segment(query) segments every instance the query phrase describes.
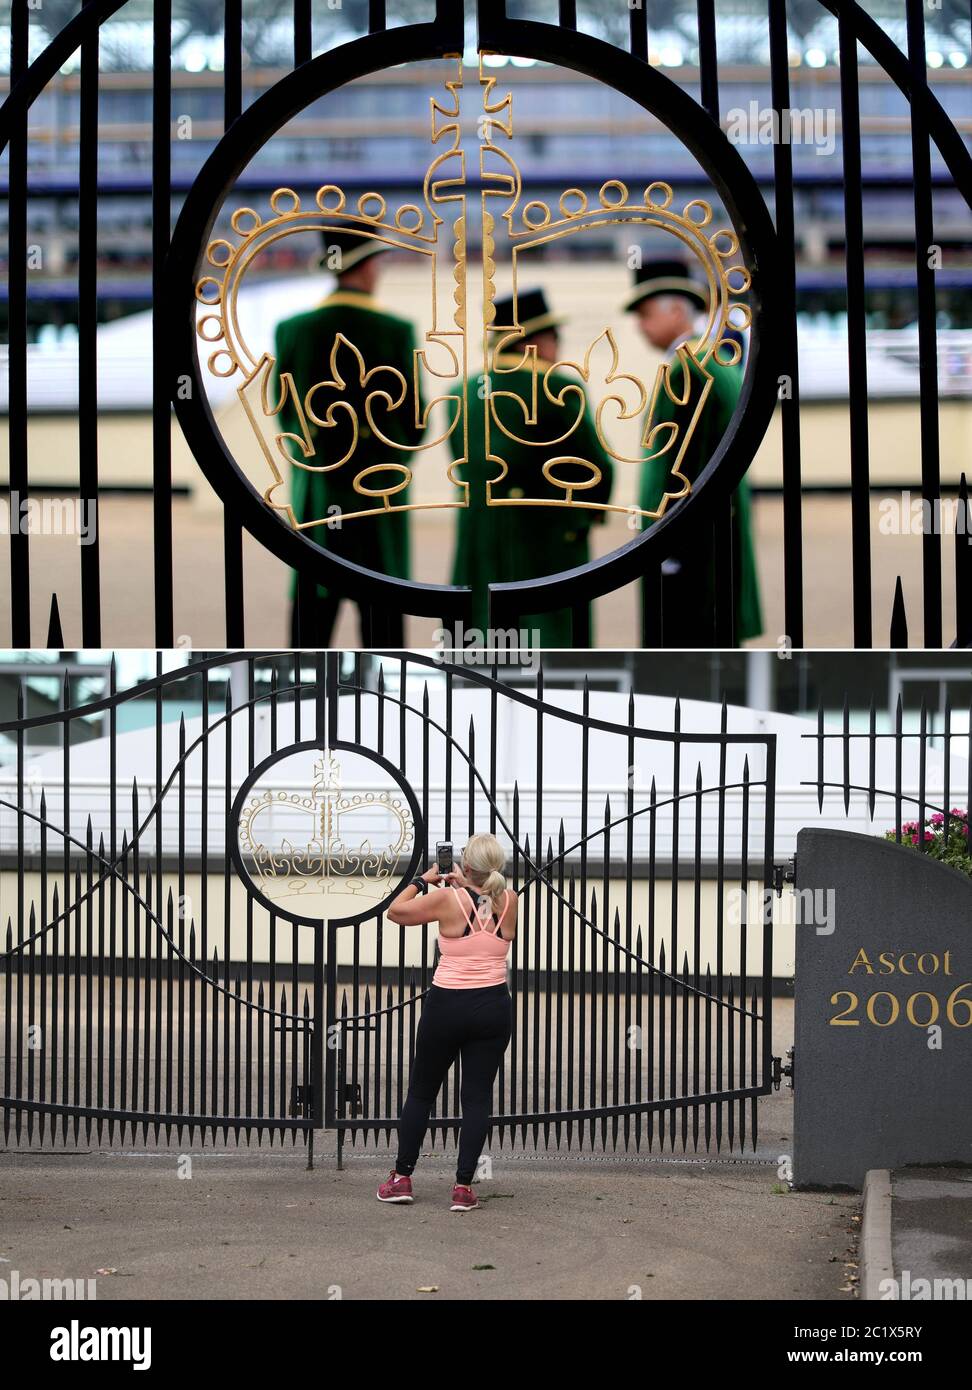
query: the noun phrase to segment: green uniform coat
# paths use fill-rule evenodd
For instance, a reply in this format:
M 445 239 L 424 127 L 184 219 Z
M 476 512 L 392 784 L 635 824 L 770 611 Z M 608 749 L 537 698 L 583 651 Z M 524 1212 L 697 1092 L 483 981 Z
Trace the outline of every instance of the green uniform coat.
M 470 458 L 459 476 L 470 483 L 470 506 L 459 511 L 452 582 L 473 588 L 473 623 L 484 632 L 488 626 L 488 584 L 539 578 L 584 564 L 589 561 L 589 527 L 604 520 L 604 512 L 575 507 L 492 507 L 486 505 L 486 479 L 497 476 L 498 464 L 486 464 L 484 453 L 485 404 L 474 378 L 468 388 Z M 491 447 L 508 465 L 508 473 L 492 487 L 493 497 L 561 497 L 565 494 L 542 477 L 542 467 L 549 457 L 573 454 L 600 467 L 603 476 L 595 487 L 573 494 L 577 499 L 608 502 L 613 478 L 612 464 L 598 440 L 591 412 L 587 406 L 574 432 L 560 444 L 547 447 L 516 443 L 492 423 Z M 577 413 L 576 395 L 569 393 L 563 406 L 549 400 L 538 383 L 536 424 L 528 426 L 515 401 L 496 396 L 496 410 L 506 427 L 524 438 L 555 439 L 565 431 Z M 523 614 L 520 625 L 538 632 L 540 647 L 571 647 L 571 612 L 567 608 L 539 614 Z M 524 402 L 531 401 L 531 372 L 524 368 L 493 377 L 493 391 L 512 391 Z M 559 372 L 549 378 L 552 392 L 568 384 L 578 385 L 575 378 Z M 462 435 L 458 428 L 449 439 L 454 459 L 461 455 Z M 561 477 L 572 477 L 568 464 L 557 468 Z M 580 481 L 581 469 L 572 474 Z
M 682 542 L 683 550 L 670 552 L 683 565 L 683 578 L 671 590 L 678 598 L 676 613 L 666 612 L 666 646 L 710 645 L 714 626 L 716 582 L 711 546 L 706 554 L 696 538 Z M 732 496 L 733 571 L 736 585 L 735 632 L 737 644 L 764 631 L 751 522 L 751 499 L 748 481 L 744 478 Z M 742 368 L 723 365 L 710 358 L 707 367 L 714 380 L 679 470 L 694 483 L 722 440 L 736 407 L 742 387 Z M 671 478 L 671 454 L 643 463 L 639 503 L 646 510 L 656 509 L 666 488 L 676 490 Z M 684 414 L 662 389 L 657 398 L 654 423 L 684 419 Z M 682 358 L 676 358 L 671 371 L 672 390 L 679 398 L 685 394 Z
M 361 352 L 366 370 L 381 366 L 394 367 L 404 375 L 408 388 L 404 401 L 394 412 L 373 406 L 374 417 L 388 438 L 409 446 L 420 444 L 425 428 L 416 426 L 413 380 L 414 329 L 409 322 L 382 309 L 370 296 L 361 290 L 340 289 L 316 308 L 282 321 L 277 325 L 275 347 L 277 380 L 282 372 L 291 372 L 302 403 L 313 385 L 332 380 L 331 354 L 336 334 L 341 333 Z M 354 492 L 353 480 L 364 468 L 388 462 L 413 466 L 419 454 L 390 447 L 372 433 L 364 409 L 366 393 L 360 382 L 360 368 L 353 352 L 342 343 L 336 363 L 345 386 L 324 388 L 313 393 L 312 411 L 323 420 L 330 405 L 341 400 L 353 406 L 360 426 L 356 448 L 346 465 L 331 474 L 316 474 L 293 468 L 291 486 L 292 505 L 299 522 L 334 514 L 329 507 L 352 513 L 379 501 Z M 340 528 L 320 525 L 305 532 L 321 546 L 363 566 L 397 578 L 408 578 L 410 565 L 408 512 L 351 519 Z M 317 457 L 306 461 L 319 465 L 342 456 L 350 446 L 353 432 L 348 413 L 341 408 L 334 412 L 335 425 L 325 428 L 308 423 Z M 378 373 L 369 381 L 367 391 L 388 390 L 394 399 L 402 387 L 390 373 Z M 279 415 L 281 429 L 301 435 L 295 409 L 289 397 Z M 389 474 L 366 478 L 365 485 L 373 487 L 388 482 Z M 408 502 L 408 488 L 392 497 L 393 506 Z M 289 445 L 293 458 L 301 457 L 296 445 Z M 318 585 L 318 594 L 325 597 L 326 589 Z M 424 408 L 420 395 L 419 419 Z

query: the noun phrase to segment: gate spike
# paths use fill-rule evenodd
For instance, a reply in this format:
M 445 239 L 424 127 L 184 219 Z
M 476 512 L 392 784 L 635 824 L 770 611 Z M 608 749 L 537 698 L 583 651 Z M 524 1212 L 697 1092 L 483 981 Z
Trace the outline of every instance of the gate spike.
M 889 646 L 893 649 L 907 649 L 909 645 L 908 625 L 901 576 L 897 575 L 890 628 Z
M 48 630 L 46 646 L 50 649 L 54 649 L 59 651 L 64 649 L 64 640 L 58 602 L 56 592 L 52 592 L 50 609 Z

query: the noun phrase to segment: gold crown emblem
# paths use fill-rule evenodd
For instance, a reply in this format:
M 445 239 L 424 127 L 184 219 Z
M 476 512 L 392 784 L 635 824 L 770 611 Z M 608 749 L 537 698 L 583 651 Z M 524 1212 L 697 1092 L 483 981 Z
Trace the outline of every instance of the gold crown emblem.
M 462 59 L 452 54 L 457 75 L 443 84 L 450 99 L 430 98 L 432 158 L 424 176 L 422 202 L 403 205 L 392 215 L 379 192 L 363 193 L 351 208 L 343 189 L 333 183 L 319 188 L 312 207 L 303 207 L 298 193 L 284 187 L 272 193 L 268 218 L 249 207 L 236 208 L 229 221 L 237 239 L 215 238 L 206 249 L 210 272 L 196 284 L 199 336 L 212 347 L 207 366 L 216 377 L 241 377 L 236 391 L 266 461 L 263 500 L 300 531 L 327 524 L 329 515 L 297 517 L 288 496 L 292 471 L 338 476 L 352 490 L 356 505 L 341 510 L 341 522 L 425 506 L 467 507 L 470 487 L 461 467 L 471 457 L 469 391 L 482 390 L 484 438 L 473 445 L 487 463 L 486 505 L 571 506 L 658 518 L 693 486 L 680 467 L 712 386 L 711 362 L 734 366 L 742 351 L 730 332 L 751 326 L 751 310 L 740 298 L 750 289 L 750 273 L 736 258 L 740 241 L 729 227 L 712 232 L 713 208 L 700 198 L 675 211 L 672 185 L 654 181 L 637 197 L 618 179 L 605 180 L 593 198 L 576 186 L 562 191 L 556 206 L 525 197 L 522 176 L 509 147 L 513 141 L 512 92 L 495 96 L 496 78 L 480 70 L 479 145 L 482 309 L 478 351 L 469 335 L 467 286 L 467 169 L 461 122 Z M 326 377 L 300 390 L 289 371 L 278 372 L 274 354 L 248 345 L 240 328 L 237 299 L 245 277 L 266 248 L 296 233 L 347 230 L 423 260 L 430 282 L 431 326 L 412 353 L 411 371 L 368 360 L 345 333 L 336 333 Z M 653 382 L 621 369 L 620 345 L 610 324 L 593 335 L 579 360 L 541 361 L 534 345 L 516 346 L 523 335 L 516 281 L 523 254 L 593 228 L 620 224 L 648 227 L 671 234 L 701 264 L 708 304 L 703 330 L 657 368 Z M 624 465 L 665 457 L 671 477 L 654 511 L 584 498 L 602 477 L 597 462 L 569 450 L 588 407 L 603 451 Z M 462 447 L 446 471 L 437 500 L 417 504 L 406 499 L 412 472 L 410 455 L 447 442 L 459 430 Z M 493 487 L 509 472 L 503 449 L 505 439 L 542 451 L 535 474 L 557 490 L 506 497 L 493 496 Z M 515 310 L 501 323 L 496 311 L 498 255 L 508 253 Z M 564 409 L 563 428 L 555 438 L 539 439 L 536 430 L 540 394 Z M 625 452 L 609 438 L 606 422 L 641 419 L 640 453 Z M 379 440 L 389 455 L 380 464 L 355 458 L 363 438 Z M 435 436 L 410 445 L 402 434 L 421 434 L 440 405 L 446 422 Z M 278 418 L 286 408 L 297 428 L 281 431 Z M 527 388 L 514 389 L 511 377 L 526 370 Z M 666 420 L 656 419 L 662 395 L 667 396 Z M 500 401 L 515 401 L 515 411 L 498 409 Z
M 401 859 L 412 848 L 414 828 L 410 814 L 400 799 L 388 792 L 343 793 L 340 783 L 340 765 L 328 749 L 315 764 L 311 794 L 269 789 L 249 801 L 239 816 L 238 838 L 244 861 L 268 898 L 299 894 L 312 890 L 325 893 L 337 890 L 344 894 L 381 899 L 396 876 Z M 376 848 L 368 837 L 353 845 L 345 839 L 344 827 L 351 816 L 376 810 L 391 818 L 394 828 L 388 843 Z M 283 812 L 288 820 L 306 818 L 311 830 L 306 840 L 297 844 L 288 836 L 274 837 L 272 823 L 274 812 Z

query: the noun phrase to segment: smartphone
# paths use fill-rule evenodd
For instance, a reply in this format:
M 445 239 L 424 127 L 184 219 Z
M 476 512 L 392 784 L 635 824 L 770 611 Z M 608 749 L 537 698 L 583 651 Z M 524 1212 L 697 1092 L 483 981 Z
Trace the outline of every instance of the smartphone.
M 453 855 L 453 847 L 452 842 L 438 842 L 436 846 L 437 866 L 440 875 L 444 875 L 452 872 L 454 866 Z

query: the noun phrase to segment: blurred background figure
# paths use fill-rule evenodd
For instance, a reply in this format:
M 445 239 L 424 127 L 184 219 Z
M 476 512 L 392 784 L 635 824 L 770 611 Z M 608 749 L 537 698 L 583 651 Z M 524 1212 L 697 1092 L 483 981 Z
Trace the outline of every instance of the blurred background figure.
M 493 498 L 539 498 L 555 502 L 565 494 L 543 476 L 543 465 L 554 456 L 575 456 L 601 471 L 595 485 L 575 493 L 576 501 L 602 503 L 609 501 L 613 478 L 613 466 L 599 439 L 583 388 L 576 377 L 558 369 L 547 380 L 553 396 L 570 386 L 561 403 L 551 400 L 538 382 L 535 424 L 525 422 L 533 395 L 532 373 L 523 360 L 527 348 L 535 346 L 540 375 L 558 360 L 561 316 L 551 313 L 542 289 L 534 289 L 495 300 L 495 323 L 519 323 L 523 334 L 493 361 L 497 370 L 489 385 L 492 393 L 491 450 L 507 463 L 507 473 L 491 486 Z M 486 482 L 497 474 L 498 464 L 484 458 L 486 392 L 474 377 L 468 387 L 470 457 L 460 476 L 470 483 L 469 506 L 459 511 L 452 583 L 473 587 L 473 625 L 485 633 L 488 626 L 488 584 L 542 577 L 588 563 L 590 525 L 604 520 L 605 513 L 576 506 L 488 507 Z M 570 608 L 539 614 L 524 614 L 521 620 L 535 646 L 550 648 L 573 646 Z M 582 464 L 562 462 L 554 470 L 560 478 L 587 485 L 592 475 Z M 461 456 L 462 433 L 457 430 L 449 438 L 454 459 Z M 572 433 L 562 438 L 578 417 L 578 392 L 584 397 L 583 411 Z
M 318 468 L 350 454 L 347 462 L 333 473 L 310 472 L 295 465 L 292 474 L 292 505 L 299 522 L 330 518 L 307 532 L 318 544 L 359 565 L 398 578 L 410 578 L 408 511 L 342 521 L 343 516 L 377 504 L 379 499 L 354 490 L 354 481 L 366 468 L 411 466 L 415 456 L 406 451 L 419 445 L 424 434 L 422 398 L 413 399 L 415 331 L 411 323 L 382 307 L 375 298 L 385 244 L 350 225 L 341 231 L 325 229 L 319 267 L 334 271 L 337 287 L 319 306 L 279 322 L 275 337 L 276 373 L 291 372 L 298 396 L 304 404 L 314 454 L 306 461 Z M 321 583 L 299 606 L 296 574 L 292 590 L 291 644 L 316 647 L 330 644 L 340 600 Z M 366 395 L 384 389 L 397 398 L 402 384 L 392 373 L 400 372 L 406 384 L 405 398 L 397 409 L 380 411 L 384 435 L 405 447 L 397 450 L 373 434 L 365 409 Z M 402 616 L 388 614 L 386 640 L 393 646 L 405 645 Z M 301 435 L 297 414 L 289 395 L 280 415 L 282 429 Z M 347 344 L 339 344 L 333 363 L 332 354 L 338 333 L 351 342 L 362 356 L 363 367 Z M 364 390 L 362 374 L 377 368 L 393 369 L 379 373 Z M 389 484 L 388 473 L 369 477 L 368 487 Z M 408 488 L 394 493 L 394 506 L 408 502 Z M 295 460 L 302 458 L 295 444 L 291 451 Z
M 644 262 L 635 272 L 635 286 L 624 307 L 636 315 L 642 335 L 672 363 L 671 390 L 680 399 L 690 387 L 676 349 L 699 334 L 698 317 L 708 306 L 706 291 L 690 277 L 687 266 L 679 260 L 659 259 Z M 715 569 L 710 529 L 685 538 L 662 563 L 665 626 L 664 645 L 678 647 L 715 646 Z M 681 463 L 681 471 L 694 483 L 725 435 L 741 392 L 743 373 L 741 365 L 724 365 L 711 356 L 706 365 L 713 383 Z M 733 574 L 736 594 L 734 623 L 736 644 L 761 634 L 763 623 L 753 541 L 749 484 L 744 477 L 732 497 Z M 643 463 L 639 503 L 644 510 L 656 510 L 666 489 L 675 451 Z M 678 419 L 678 408 L 663 390 L 658 395 L 653 424 Z

